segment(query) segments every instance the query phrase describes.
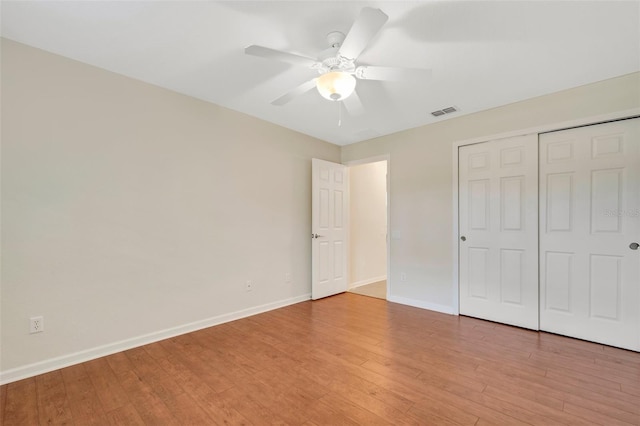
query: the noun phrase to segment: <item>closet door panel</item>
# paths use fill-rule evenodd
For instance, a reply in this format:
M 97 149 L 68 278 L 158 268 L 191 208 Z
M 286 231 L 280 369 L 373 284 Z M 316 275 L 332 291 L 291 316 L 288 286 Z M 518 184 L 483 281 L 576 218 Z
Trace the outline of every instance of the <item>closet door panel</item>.
M 540 329 L 552 332 L 634 350 L 640 350 L 640 250 L 632 250 L 633 243 L 640 241 L 640 119 L 633 119 L 544 134 L 539 137 L 540 152 Z
M 459 156 L 459 178 L 460 280 L 460 314 L 538 330 L 538 246 L 537 139 L 535 135 L 493 141 L 460 147 Z

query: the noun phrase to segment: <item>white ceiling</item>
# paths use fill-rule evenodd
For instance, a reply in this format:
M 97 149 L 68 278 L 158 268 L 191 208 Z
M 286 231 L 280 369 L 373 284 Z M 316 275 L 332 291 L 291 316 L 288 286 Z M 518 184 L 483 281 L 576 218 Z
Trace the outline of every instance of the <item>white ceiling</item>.
M 236 110 L 339 145 L 343 145 L 403 130 L 640 70 L 640 1 L 393 1 L 371 2 L 335 1 L 230 1 L 226 2 L 186 1 L 80 1 L 2 1 L 2 36 L 93 65 Z M 313 57 L 328 47 L 324 36 L 335 29 L 346 33 L 363 6 L 380 7 L 390 19 L 359 58 L 359 64 L 433 69 L 430 81 L 408 82 L 358 81 L 357 91 L 366 109 L 365 115 L 352 117 L 343 112 L 342 126 L 338 126 L 338 104 L 323 99 L 314 89 L 280 108 L 269 102 L 317 75 L 317 71 L 243 54 L 245 46 L 256 44 Z M 454 105 L 461 111 L 436 119 L 429 112 Z

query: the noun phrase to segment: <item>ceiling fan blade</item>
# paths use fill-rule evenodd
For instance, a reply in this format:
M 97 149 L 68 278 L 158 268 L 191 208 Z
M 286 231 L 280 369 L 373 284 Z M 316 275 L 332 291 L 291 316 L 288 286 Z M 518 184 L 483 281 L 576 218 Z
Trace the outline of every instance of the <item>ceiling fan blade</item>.
M 284 95 L 275 100 L 270 103 L 273 105 L 280 106 L 284 105 L 292 100 L 296 97 L 303 94 L 316 87 L 316 78 L 308 81 L 300 85 Z
M 354 91 L 351 95 L 344 99 L 342 102 L 345 108 L 351 116 L 359 116 L 364 114 L 365 110 L 363 105 L 356 91 Z
M 428 69 L 399 68 L 395 67 L 368 66 L 358 66 L 355 72 L 355 76 L 360 79 L 367 80 L 398 81 L 404 81 L 408 80 L 413 81 L 418 81 L 428 79 L 431 77 L 432 71 Z
M 311 67 L 317 63 L 315 59 L 291 53 L 256 45 L 252 45 L 245 48 L 245 54 L 272 59 L 296 65 L 301 65 Z
M 364 7 L 361 11 L 346 37 L 339 50 L 339 55 L 348 59 L 355 60 L 366 47 L 371 40 L 388 20 L 388 16 L 379 9 Z

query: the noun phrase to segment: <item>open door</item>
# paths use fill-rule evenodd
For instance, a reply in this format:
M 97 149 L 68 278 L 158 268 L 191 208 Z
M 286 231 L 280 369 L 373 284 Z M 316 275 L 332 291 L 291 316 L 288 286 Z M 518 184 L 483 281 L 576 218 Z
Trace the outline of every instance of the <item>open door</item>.
M 312 227 L 311 231 L 312 245 L 312 299 L 318 299 L 347 291 L 347 273 L 348 199 L 347 195 L 348 181 L 347 167 L 339 164 L 317 159 L 312 159 Z

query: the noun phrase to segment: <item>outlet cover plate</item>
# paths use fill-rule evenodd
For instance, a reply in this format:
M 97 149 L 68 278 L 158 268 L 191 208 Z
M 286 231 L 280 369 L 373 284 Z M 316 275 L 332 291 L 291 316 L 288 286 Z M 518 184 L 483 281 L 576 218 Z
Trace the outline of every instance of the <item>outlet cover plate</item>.
M 43 316 L 37 316 L 35 317 L 31 317 L 30 320 L 30 328 L 29 330 L 31 334 L 35 333 L 39 333 L 44 331 L 44 321 Z

